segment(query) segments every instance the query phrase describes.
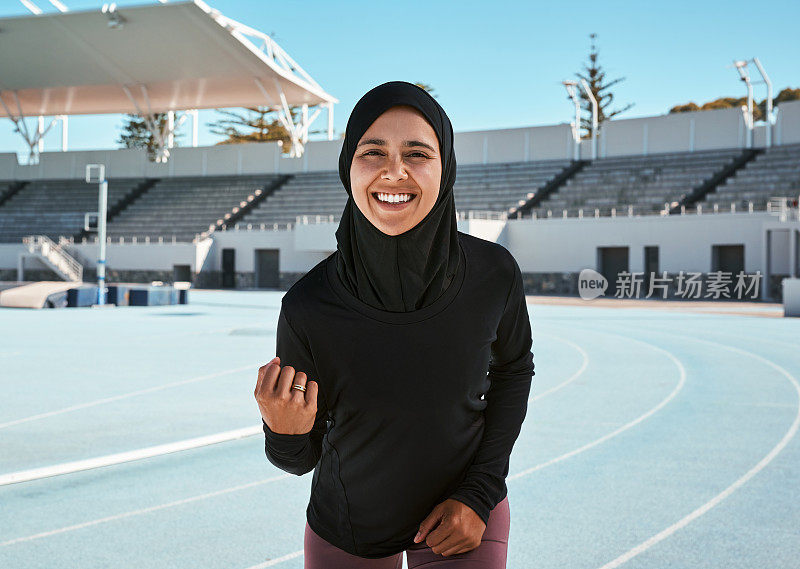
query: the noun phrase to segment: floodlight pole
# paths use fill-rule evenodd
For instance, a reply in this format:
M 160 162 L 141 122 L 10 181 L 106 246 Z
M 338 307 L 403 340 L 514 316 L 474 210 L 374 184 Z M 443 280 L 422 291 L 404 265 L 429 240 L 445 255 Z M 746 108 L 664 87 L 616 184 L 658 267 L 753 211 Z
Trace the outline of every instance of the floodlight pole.
M 60 115 L 62 123 L 62 152 L 66 152 L 68 148 L 68 115 Z
M 106 249 L 106 229 L 107 207 L 107 190 L 108 184 L 105 175 L 105 168 L 103 164 L 88 164 L 86 167 L 86 183 L 99 182 L 98 213 L 98 222 L 99 254 L 97 264 L 98 294 L 97 304 L 101 306 L 105 305 L 106 298 L 105 279 Z
M 746 83 L 748 92 L 747 103 L 747 107 L 741 107 L 745 116 L 745 121 L 747 129 L 746 144 L 746 148 L 752 148 L 753 144 L 754 116 L 753 118 L 753 90 L 749 75 L 746 70 L 747 61 L 734 61 L 734 66 L 736 67 L 742 81 Z
M 587 96 L 591 102 L 592 106 L 592 158 L 593 160 L 597 158 L 597 140 L 598 118 L 598 104 L 587 83 L 584 79 L 581 79 L 581 83 Z
M 333 140 L 333 130 L 334 132 L 333 123 L 333 102 L 327 102 L 326 104 L 328 123 L 327 132 L 327 136 L 328 140 Z
M 562 82 L 574 104 L 575 110 L 575 121 L 572 125 L 572 130 L 574 145 L 574 152 L 573 157 L 575 161 L 580 160 L 580 111 L 581 113 L 580 102 L 575 87 L 577 83 L 574 81 L 566 80 Z
M 198 147 L 198 124 L 199 120 L 198 109 L 193 109 L 189 111 L 191 115 L 192 119 L 192 147 Z
M 758 69 L 767 87 L 766 112 L 766 147 L 771 147 L 772 143 L 772 121 L 773 99 L 773 93 L 772 84 L 765 70 L 756 56 L 752 60 Z

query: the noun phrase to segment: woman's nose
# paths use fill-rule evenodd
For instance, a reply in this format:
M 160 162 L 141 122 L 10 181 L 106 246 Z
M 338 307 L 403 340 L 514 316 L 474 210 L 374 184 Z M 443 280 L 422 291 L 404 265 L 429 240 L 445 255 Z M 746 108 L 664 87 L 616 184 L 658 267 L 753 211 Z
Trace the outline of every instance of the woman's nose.
M 383 178 L 389 180 L 402 180 L 408 178 L 402 161 L 402 157 L 395 156 L 393 157 L 389 157 L 386 171 L 384 173 Z

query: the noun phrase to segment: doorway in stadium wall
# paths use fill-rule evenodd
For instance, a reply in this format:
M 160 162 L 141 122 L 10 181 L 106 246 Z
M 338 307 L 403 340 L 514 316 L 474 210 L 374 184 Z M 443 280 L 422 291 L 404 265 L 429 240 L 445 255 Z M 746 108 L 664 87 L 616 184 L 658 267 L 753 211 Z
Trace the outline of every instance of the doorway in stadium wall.
M 256 288 L 278 288 L 280 283 L 279 274 L 279 249 L 255 249 L 255 258 Z
M 644 285 L 646 291 L 649 291 L 652 285 L 653 278 L 659 276 L 659 246 L 644 246 L 644 266 L 645 278 Z
M 191 265 L 179 265 L 175 264 L 177 265 L 173 265 L 173 282 L 192 282 Z
M 235 249 L 231 248 L 224 248 L 222 251 L 222 273 L 221 277 L 222 281 L 221 284 L 222 288 L 235 288 L 236 284 L 235 265 Z
M 611 297 L 615 296 L 617 287 L 617 278 L 620 273 L 630 271 L 629 264 L 629 247 L 597 247 L 597 262 L 598 272 L 604 276 L 608 281 L 608 288 L 606 292 L 606 297 Z
M 744 244 L 727 244 L 725 245 L 712 245 L 712 271 L 717 271 L 730 272 L 734 277 L 740 272 L 744 271 L 745 266 L 744 261 Z

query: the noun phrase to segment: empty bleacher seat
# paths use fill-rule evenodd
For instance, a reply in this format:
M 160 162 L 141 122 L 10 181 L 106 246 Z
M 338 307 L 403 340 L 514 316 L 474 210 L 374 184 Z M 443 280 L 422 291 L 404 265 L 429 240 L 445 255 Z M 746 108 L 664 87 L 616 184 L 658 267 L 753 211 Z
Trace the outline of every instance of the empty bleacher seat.
M 280 176 L 266 174 L 251 176 L 233 176 L 179 177 L 162 179 L 110 221 L 107 228 L 107 235 L 114 240 L 121 238 L 128 241 L 135 237 L 140 241 L 147 239 L 156 240 L 161 237 L 165 240 L 190 241 L 198 234 L 206 230 L 219 219 L 260 190 L 272 185 Z
M 556 218 L 561 216 L 566 209 L 569 216 L 576 216 L 582 208 L 585 215 L 592 216 L 596 208 L 602 216 L 610 215 L 613 210 L 626 215 L 630 205 L 633 215 L 656 213 L 664 209 L 664 204 L 677 201 L 730 164 L 742 153 L 740 148 L 707 151 L 685 152 L 603 158 L 594 160 L 571 178 L 555 193 L 539 204 L 535 211 L 538 217 L 546 217 L 549 209 Z
M 0 242 L 20 242 L 23 236 L 33 234 L 43 234 L 56 241 L 59 236 L 71 236 L 80 232 L 83 227 L 85 213 L 98 211 L 98 183 L 91 184 L 79 179 L 32 180 L 6 201 L 0 208 Z M 107 201 L 109 209 L 137 188 L 145 180 L 140 178 L 109 179 Z
M 454 190 L 456 209 L 463 212 L 473 210 L 503 213 L 518 205 L 521 200 L 528 200 L 528 193 L 534 193 L 571 163 L 568 159 L 548 161 L 459 165 Z M 338 221 L 347 199 L 347 194 L 342 186 L 337 170 L 296 174 L 277 191 L 264 200 L 241 220 L 240 225 L 252 224 L 252 226 L 294 223 L 299 215 L 318 216 Z
M 775 146 L 768 148 L 730 178 L 714 192 L 708 193 L 700 204 L 704 212 L 713 210 L 715 205 L 722 211 L 729 211 L 732 203 L 738 210 L 748 208 L 751 201 L 755 210 L 765 210 L 770 197 L 797 197 L 800 193 L 800 144 L 793 145 Z

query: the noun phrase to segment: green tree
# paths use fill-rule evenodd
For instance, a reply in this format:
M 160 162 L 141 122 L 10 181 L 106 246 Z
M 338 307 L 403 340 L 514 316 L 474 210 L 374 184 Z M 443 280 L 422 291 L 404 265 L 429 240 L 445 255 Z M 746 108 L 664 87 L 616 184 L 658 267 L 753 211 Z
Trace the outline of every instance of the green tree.
M 782 89 L 777 96 L 773 98 L 773 109 L 780 103 L 789 101 L 800 100 L 800 88 L 793 88 L 787 87 Z M 756 115 L 757 110 L 761 118 L 766 116 L 766 98 L 756 105 L 754 102 L 754 116 L 755 120 L 760 120 Z
M 609 90 L 612 86 L 625 79 L 624 77 L 606 83 L 605 73 L 598 62 L 599 54 L 595 45 L 596 33 L 590 34 L 591 42 L 591 50 L 589 56 L 589 62 L 584 65 L 585 74 L 576 72 L 577 77 L 586 81 L 592 94 L 597 101 L 598 111 L 598 133 L 605 121 L 633 107 L 635 103 L 631 103 L 621 109 L 612 111 L 606 110 L 614 99 L 614 95 Z M 592 103 L 582 88 L 579 84 L 576 88 L 580 95 L 582 109 L 587 112 L 581 118 L 581 127 L 587 131 L 581 138 L 590 138 L 592 134 Z
M 147 123 L 140 115 L 127 113 L 120 137 L 117 142 L 127 148 L 146 148 L 148 158 L 151 162 L 155 160 L 158 145 L 157 138 L 150 128 Z M 162 132 L 165 132 L 168 120 L 168 113 L 164 112 L 154 114 L 154 122 Z M 179 146 L 179 140 L 183 135 L 179 133 L 174 133 L 173 138 L 174 146 Z
M 232 144 L 253 142 L 282 141 L 282 153 L 289 153 L 291 148 L 291 138 L 288 132 L 278 118 L 277 111 L 271 107 L 263 106 L 242 108 L 244 112 L 231 111 L 224 109 L 215 110 L 226 117 L 207 124 L 211 129 L 212 133 L 226 137 L 215 144 Z M 302 107 L 289 107 L 294 124 L 299 124 L 301 116 Z M 323 130 L 309 130 L 309 135 L 324 132 Z
M 669 111 L 669 113 L 700 111 L 731 108 L 740 108 L 747 105 L 747 96 L 740 97 L 721 97 L 703 104 L 699 106 L 693 102 L 672 107 Z M 777 96 L 773 98 L 773 108 L 781 102 L 797 100 L 800 100 L 800 89 L 795 89 L 787 87 L 781 90 Z M 754 100 L 753 113 L 754 121 L 765 120 L 766 114 L 766 97 L 760 101 Z

